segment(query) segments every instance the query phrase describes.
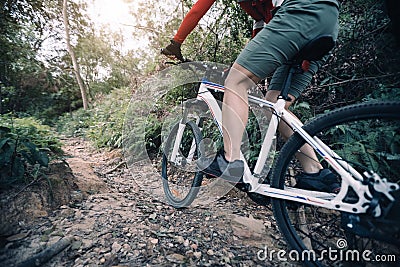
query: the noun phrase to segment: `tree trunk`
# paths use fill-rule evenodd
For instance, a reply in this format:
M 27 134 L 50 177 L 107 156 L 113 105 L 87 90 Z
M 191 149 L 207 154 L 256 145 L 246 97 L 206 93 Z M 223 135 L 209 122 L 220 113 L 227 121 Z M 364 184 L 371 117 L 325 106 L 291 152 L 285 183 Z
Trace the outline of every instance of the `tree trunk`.
M 65 28 L 66 37 L 67 49 L 71 57 L 75 74 L 76 79 L 80 89 L 83 103 L 83 107 L 85 110 L 89 107 L 88 106 L 87 92 L 80 73 L 78 62 L 77 62 L 75 54 L 71 45 L 70 38 L 69 27 L 67 9 L 67 0 L 63 0 L 63 7 L 62 11 L 63 15 L 63 20 Z

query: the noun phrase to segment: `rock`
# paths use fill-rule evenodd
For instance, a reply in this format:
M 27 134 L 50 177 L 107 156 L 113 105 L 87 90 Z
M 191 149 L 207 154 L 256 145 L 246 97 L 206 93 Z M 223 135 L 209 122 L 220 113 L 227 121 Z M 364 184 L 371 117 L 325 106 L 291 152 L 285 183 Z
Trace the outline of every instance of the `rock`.
M 70 216 L 75 213 L 74 212 L 73 210 L 68 208 L 65 208 L 61 210 L 60 215 L 61 216 L 65 218 Z
M 123 248 L 125 251 L 130 251 L 131 250 L 131 246 L 129 244 L 125 244 L 124 243 Z
M 48 241 L 47 244 L 47 246 L 49 246 L 53 245 L 61 239 L 61 237 L 59 236 L 51 236 Z
M 91 247 L 92 247 L 93 243 L 93 241 L 89 239 L 85 239 L 87 238 L 83 239 L 82 240 L 83 249 L 87 249 Z
M 74 241 L 71 245 L 71 249 L 73 250 L 77 250 L 82 246 L 82 242 L 80 241 Z
M 193 255 L 198 259 L 200 259 L 202 255 L 202 254 L 199 250 L 198 252 L 194 252 Z
M 25 238 L 28 236 L 29 236 L 29 232 L 25 232 L 27 233 L 21 233 L 10 236 L 5 239 L 9 242 L 12 242 L 24 239 Z
M 183 244 L 185 240 L 182 236 L 175 236 L 175 239 L 178 243 Z
M 155 245 L 159 243 L 158 242 L 159 240 L 155 238 L 150 238 L 149 240 L 151 244 Z
M 111 249 L 112 253 L 116 253 L 120 251 L 122 247 L 122 245 L 118 244 L 120 243 L 114 242 L 111 247 Z
M 167 255 L 166 258 L 168 261 L 175 263 L 184 263 L 185 261 L 185 256 L 184 256 L 180 254 L 175 253 L 173 254 Z
M 265 227 L 263 221 L 255 219 L 250 217 L 246 217 L 235 215 L 232 220 L 232 227 L 234 232 L 233 233 L 235 236 L 249 239 L 253 239 L 259 240 L 265 233 Z

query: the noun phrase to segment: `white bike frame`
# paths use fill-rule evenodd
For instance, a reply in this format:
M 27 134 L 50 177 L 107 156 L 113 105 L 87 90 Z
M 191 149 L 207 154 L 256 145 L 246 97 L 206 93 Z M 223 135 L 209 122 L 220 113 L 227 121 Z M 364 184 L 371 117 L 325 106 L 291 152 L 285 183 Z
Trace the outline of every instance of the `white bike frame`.
M 273 113 L 269 126 L 264 138 L 259 156 L 252 174 L 242 152 L 241 157 L 245 166 L 243 182 L 251 184 L 251 190 L 248 192 L 254 192 L 269 197 L 283 199 L 326 208 L 352 213 L 365 213 L 370 205 L 364 205 L 371 202 L 364 197 L 367 196 L 372 197 L 368 185 L 362 184 L 363 176 L 342 159 L 317 137 L 312 137 L 302 128 L 303 124 L 291 114 L 285 110 L 285 99 L 280 99 L 275 103 L 250 95 L 248 97 L 249 102 L 259 105 L 260 107 L 272 109 Z M 341 177 L 341 188 L 338 194 L 304 190 L 292 187 L 286 187 L 283 189 L 272 188 L 269 184 L 260 184 L 258 176 L 261 172 L 266 161 L 278 128 L 278 123 L 282 119 L 309 144 Z M 209 90 L 224 92 L 224 86 L 203 80 L 200 85 L 197 96 L 197 100 L 205 101 L 218 127 L 222 135 L 222 111 L 217 101 Z M 179 127 L 173 150 L 171 157 L 171 161 L 175 162 L 179 146 L 186 123 L 181 121 Z M 350 186 L 358 196 L 358 203 L 347 203 L 343 201 Z M 188 155 L 194 154 L 196 144 L 192 144 L 192 153 Z M 374 216 L 380 216 L 379 206 Z M 187 160 L 191 161 L 193 157 L 189 156 Z M 375 179 L 381 179 L 377 174 Z

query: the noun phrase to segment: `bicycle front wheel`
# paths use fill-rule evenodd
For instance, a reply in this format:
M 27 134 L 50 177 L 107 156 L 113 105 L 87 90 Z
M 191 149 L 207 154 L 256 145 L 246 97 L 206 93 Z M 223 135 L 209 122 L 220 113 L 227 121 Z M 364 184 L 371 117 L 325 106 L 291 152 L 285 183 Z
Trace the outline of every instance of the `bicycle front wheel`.
M 193 121 L 189 121 L 184 125 L 184 129 L 179 130 L 180 123 L 176 124 L 172 129 L 165 143 L 163 151 L 162 168 L 162 179 L 164 191 L 168 203 L 177 208 L 187 207 L 191 204 L 198 194 L 203 177 L 202 172 L 197 171 L 196 161 L 203 153 L 202 135 L 197 125 Z
M 276 199 L 272 200 L 273 210 L 279 227 L 291 248 L 297 253 L 293 260 L 303 261 L 312 266 L 318 265 L 334 266 L 349 262 L 353 265 L 362 262 L 363 266 L 377 263 L 376 259 L 381 255 L 393 260 L 383 264 L 396 264 L 400 256 L 399 242 L 400 238 L 400 195 L 397 191 L 393 193 L 396 200 L 392 207 L 385 216 L 377 218 L 367 214 L 351 214 L 314 206 Z M 326 114 L 308 123 L 304 128 L 311 136 L 319 138 L 326 144 L 339 156 L 359 172 L 372 171 L 390 182 L 400 184 L 400 102 L 376 102 L 358 104 L 342 108 Z M 301 153 L 305 140 L 295 133 L 283 147 L 275 166 L 271 186 L 282 189 L 286 186 L 295 186 L 295 177 L 301 170 L 301 166 L 295 156 Z M 350 201 L 356 194 L 349 189 L 346 196 Z M 323 158 L 318 158 L 325 168 L 330 168 Z M 365 251 L 369 252 L 365 259 Z

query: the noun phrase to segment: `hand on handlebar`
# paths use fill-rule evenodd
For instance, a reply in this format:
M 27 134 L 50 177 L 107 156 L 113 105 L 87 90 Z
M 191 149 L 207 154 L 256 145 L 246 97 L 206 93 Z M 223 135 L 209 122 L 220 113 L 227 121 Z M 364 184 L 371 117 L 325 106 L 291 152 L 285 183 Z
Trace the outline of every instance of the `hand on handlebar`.
M 181 44 L 173 40 L 171 40 L 171 43 L 166 47 L 162 49 L 161 48 L 161 53 L 166 56 L 172 59 L 177 59 L 184 63 L 185 60 L 181 52 Z

